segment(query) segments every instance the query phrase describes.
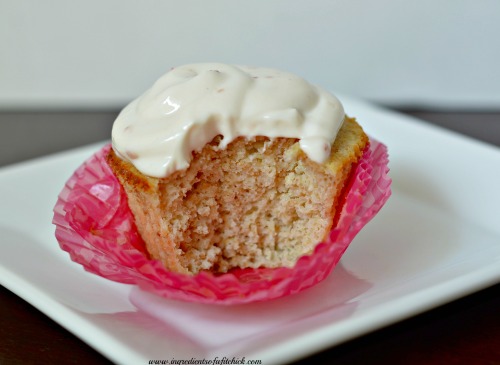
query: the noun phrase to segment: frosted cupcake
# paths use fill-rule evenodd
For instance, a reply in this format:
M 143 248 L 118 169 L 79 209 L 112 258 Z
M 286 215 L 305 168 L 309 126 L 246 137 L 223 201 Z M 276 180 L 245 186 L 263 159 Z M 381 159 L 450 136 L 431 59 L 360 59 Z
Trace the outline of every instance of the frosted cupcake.
M 187 65 L 173 69 L 157 81 L 153 87 L 126 107 L 114 123 L 112 143 L 99 150 L 76 170 L 65 185 L 54 208 L 55 234 L 61 248 L 88 271 L 114 281 L 136 285 L 142 289 L 170 299 L 204 303 L 230 305 L 275 299 L 300 292 L 324 280 L 333 270 L 356 235 L 380 210 L 391 194 L 387 150 L 383 144 L 367 136 L 355 120 L 344 115 L 343 107 L 334 96 L 296 76 L 276 70 L 225 65 L 212 63 Z

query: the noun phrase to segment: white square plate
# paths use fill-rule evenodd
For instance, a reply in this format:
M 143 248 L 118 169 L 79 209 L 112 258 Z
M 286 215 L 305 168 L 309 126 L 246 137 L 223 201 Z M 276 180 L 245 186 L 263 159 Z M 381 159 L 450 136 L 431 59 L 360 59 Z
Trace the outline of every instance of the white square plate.
M 331 276 L 314 288 L 294 296 L 270 302 L 228 307 L 175 302 L 144 293 L 132 286 L 112 282 L 86 272 L 58 247 L 52 224 L 52 209 L 65 182 L 76 168 L 104 144 L 98 144 L 23 163 L 0 170 L 0 234 L 1 240 L 0 283 L 33 305 L 116 363 L 145 363 L 152 359 L 210 359 L 228 357 L 262 360 L 266 364 L 292 361 L 447 302 L 500 281 L 500 193 L 500 149 L 355 100 L 343 100 L 347 114 L 356 116 L 368 133 L 388 146 L 393 187 L 393 194 L 386 206 L 357 236 Z

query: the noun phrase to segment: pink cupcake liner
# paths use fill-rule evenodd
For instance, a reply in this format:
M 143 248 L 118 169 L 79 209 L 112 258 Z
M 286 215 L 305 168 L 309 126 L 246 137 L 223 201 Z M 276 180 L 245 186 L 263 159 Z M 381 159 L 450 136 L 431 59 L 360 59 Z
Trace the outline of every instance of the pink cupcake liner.
M 318 244 L 312 254 L 301 257 L 293 268 L 259 269 L 239 269 L 220 275 L 203 272 L 194 276 L 170 272 L 158 261 L 149 258 L 141 238 L 137 231 L 132 214 L 128 208 L 126 195 L 104 159 L 112 146 L 107 145 L 95 154 L 75 171 L 59 195 L 54 211 L 55 234 L 61 248 L 69 253 L 72 260 L 82 265 L 87 271 L 117 282 L 138 285 L 141 289 L 172 299 L 203 303 L 226 304 L 239 304 L 273 299 L 300 292 L 318 283 L 330 274 L 355 236 L 380 210 L 391 194 L 387 150 L 382 143 L 372 140 L 357 166 L 344 197 L 345 201 L 336 226 L 325 241 Z

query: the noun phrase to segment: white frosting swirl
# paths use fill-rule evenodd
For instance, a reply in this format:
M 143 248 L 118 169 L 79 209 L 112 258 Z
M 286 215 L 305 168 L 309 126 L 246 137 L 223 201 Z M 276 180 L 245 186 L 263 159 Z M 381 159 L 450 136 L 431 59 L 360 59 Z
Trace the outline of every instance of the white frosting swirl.
M 114 122 L 112 133 L 113 148 L 118 155 L 129 161 L 143 174 L 154 177 L 164 177 L 171 173 L 188 167 L 194 151 L 200 150 L 217 135 L 223 135 L 220 148 L 224 148 L 237 137 L 266 136 L 270 138 L 284 137 L 300 139 L 301 149 L 313 160 L 321 164 L 329 157 L 331 145 L 344 119 L 344 109 L 336 97 L 295 75 L 273 69 L 236 66 L 217 63 L 203 63 L 176 67 L 164 75 L 147 91 L 124 108 Z

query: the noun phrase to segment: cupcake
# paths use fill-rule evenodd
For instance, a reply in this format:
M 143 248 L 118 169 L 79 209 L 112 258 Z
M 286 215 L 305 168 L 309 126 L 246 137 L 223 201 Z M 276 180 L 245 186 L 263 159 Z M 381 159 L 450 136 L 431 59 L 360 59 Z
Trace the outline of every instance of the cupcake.
M 117 282 L 136 285 L 140 288 L 166 298 L 200 303 L 230 305 L 271 300 L 298 293 L 322 281 L 329 275 L 357 234 L 381 209 L 391 194 L 387 148 L 380 142 L 367 136 L 355 120 L 346 116 L 341 104 L 334 96 L 294 75 L 271 69 L 209 63 L 187 65 L 170 70 L 145 93 L 125 107 L 113 125 L 112 140 L 76 169 L 60 193 L 54 208 L 55 235 L 61 248 L 89 272 Z
M 355 170 L 369 146 L 369 139 L 355 119 L 345 116 L 341 103 L 333 95 L 295 75 L 268 68 L 256 68 L 213 63 L 177 66 L 160 78 L 149 90 L 126 106 L 114 122 L 112 133 L 112 146 L 105 159 L 123 189 L 138 232 L 150 257 L 161 262 L 167 271 L 181 274 L 194 275 L 204 272 L 222 274 L 238 269 L 248 269 L 293 267 L 301 257 L 313 253 L 317 244 L 328 239 L 332 230 L 336 227 Z

